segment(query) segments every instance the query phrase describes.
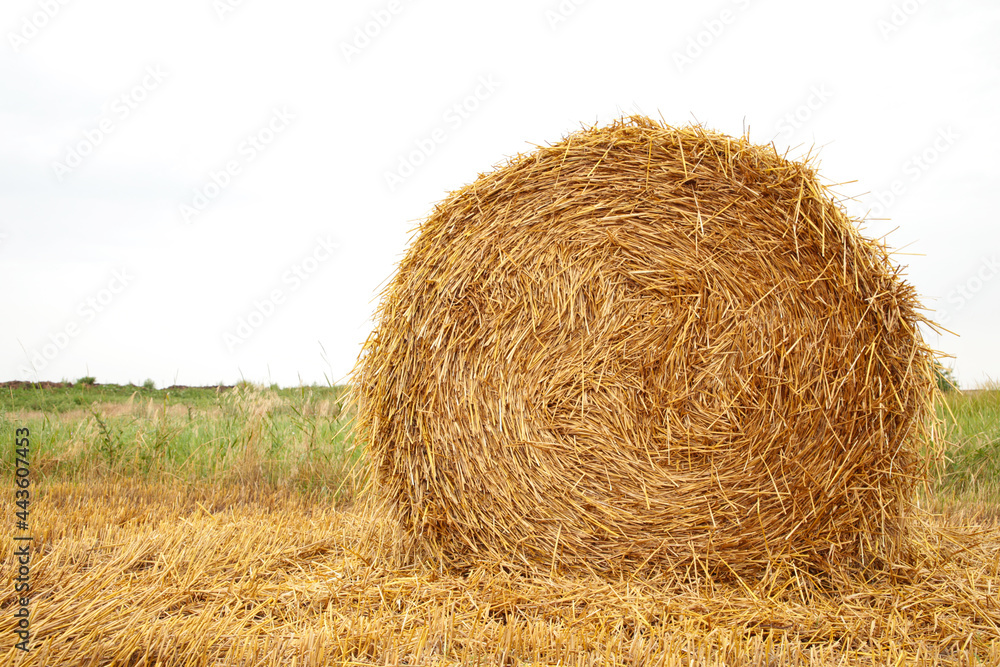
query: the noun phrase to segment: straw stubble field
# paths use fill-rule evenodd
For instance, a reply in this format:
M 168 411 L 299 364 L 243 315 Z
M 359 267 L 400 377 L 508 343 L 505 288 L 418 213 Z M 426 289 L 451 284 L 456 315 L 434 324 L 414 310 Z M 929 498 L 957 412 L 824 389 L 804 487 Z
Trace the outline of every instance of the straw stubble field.
M 363 513 L 333 466 L 319 470 L 329 488 L 304 486 L 296 470 L 307 462 L 312 427 L 335 427 L 343 418 L 336 410 L 316 411 L 314 398 L 256 390 L 231 399 L 214 397 L 172 411 L 164 391 L 148 403 L 99 404 L 108 429 L 123 436 L 122 451 L 112 462 L 97 450 L 100 439 L 93 414 L 27 410 L 4 404 L 3 436 L 16 424 L 28 424 L 36 435 L 34 501 L 31 518 L 36 555 L 32 565 L 31 653 L 18 652 L 11 631 L 0 633 L 0 663 L 22 665 L 274 665 L 377 664 L 758 665 L 1000 665 L 1000 510 L 967 494 L 960 503 L 942 486 L 921 502 L 927 512 L 916 520 L 911 562 L 866 577 L 822 577 L 799 570 L 770 571 L 754 580 L 720 582 L 705 578 L 609 578 L 576 573 L 527 575 L 484 566 L 452 574 L 404 561 L 384 517 Z M 174 463 L 169 450 L 185 450 L 185 439 L 214 425 L 216 451 L 259 448 L 227 459 L 227 469 L 200 468 L 189 455 Z M 971 417 L 948 427 L 978 452 L 994 438 Z M 151 467 L 143 449 L 154 445 L 155 419 L 172 432 Z M 14 605 L 12 574 L 5 575 L 0 605 L 8 621 Z M 955 395 L 948 402 L 960 417 L 985 398 Z M 324 415 L 294 427 L 280 424 L 285 415 L 312 411 Z M 288 451 L 262 447 L 261 433 L 280 431 Z M 256 424 L 226 417 L 235 402 L 241 415 L 260 415 Z M 90 432 L 89 457 L 72 439 Z M 151 405 L 166 405 L 166 416 L 146 418 Z M 13 562 L 10 539 L 3 541 L 3 562 Z M 971 410 L 981 420 L 997 413 L 991 412 Z

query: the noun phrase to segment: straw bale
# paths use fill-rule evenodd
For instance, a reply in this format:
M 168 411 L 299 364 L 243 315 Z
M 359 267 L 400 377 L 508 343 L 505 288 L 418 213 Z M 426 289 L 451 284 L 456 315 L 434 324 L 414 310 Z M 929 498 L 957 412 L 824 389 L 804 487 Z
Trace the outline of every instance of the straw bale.
M 921 338 L 917 296 L 881 243 L 867 239 L 819 179 L 811 161 L 788 161 L 773 149 L 697 127 L 674 128 L 637 116 L 586 129 L 500 166 L 445 198 L 421 225 L 377 307 L 376 324 L 356 367 L 357 433 L 366 446 L 371 496 L 398 526 L 408 552 L 458 569 L 489 561 L 541 571 L 569 568 L 605 573 L 681 571 L 741 576 L 760 572 L 780 559 L 822 568 L 890 562 L 902 543 L 907 503 L 924 470 L 917 448 L 926 436 L 933 393 L 932 354 Z

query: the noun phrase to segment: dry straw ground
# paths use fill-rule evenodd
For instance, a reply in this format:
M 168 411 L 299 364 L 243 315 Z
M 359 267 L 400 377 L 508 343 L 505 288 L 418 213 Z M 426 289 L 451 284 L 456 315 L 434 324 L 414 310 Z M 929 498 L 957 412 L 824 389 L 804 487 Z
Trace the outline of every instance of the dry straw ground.
M 5 621 L 0 637 L 0 664 L 46 667 L 94 665 L 168 666 L 335 665 L 455 665 L 480 664 L 754 666 L 791 665 L 1000 665 L 1000 525 L 996 517 L 945 514 L 920 527 L 919 557 L 913 566 L 867 582 L 849 579 L 819 581 L 802 572 L 776 571 L 760 580 L 741 583 L 611 580 L 586 575 L 514 576 L 483 568 L 458 575 L 399 565 L 385 520 L 291 495 L 254 494 L 246 489 L 97 482 L 90 484 L 55 484 L 39 491 L 32 516 L 39 555 L 33 564 L 32 651 L 24 655 L 15 649 L 9 621 L 13 602 L 12 574 L 3 577 L 0 601 Z M 1 558 L 12 563 L 12 541 L 3 540 Z
M 368 448 L 374 492 L 417 558 L 429 557 L 459 570 L 490 559 L 529 572 L 587 571 L 659 577 L 680 571 L 717 576 L 758 576 L 780 564 L 818 569 L 886 567 L 907 557 L 903 517 L 922 466 L 916 451 L 928 441 L 933 390 L 932 353 L 921 340 L 919 303 L 882 244 L 866 239 L 822 184 L 811 164 L 786 160 L 776 150 L 695 127 L 677 129 L 635 116 L 604 127 L 589 128 L 513 160 L 447 197 L 423 223 L 379 305 L 378 322 L 357 368 L 358 435 Z

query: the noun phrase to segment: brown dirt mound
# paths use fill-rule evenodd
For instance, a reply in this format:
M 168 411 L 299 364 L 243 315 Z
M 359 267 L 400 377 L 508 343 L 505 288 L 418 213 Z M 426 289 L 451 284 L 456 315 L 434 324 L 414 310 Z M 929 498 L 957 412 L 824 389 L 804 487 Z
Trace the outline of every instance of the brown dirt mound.
M 355 370 L 359 439 L 367 444 L 373 495 L 395 521 L 410 551 L 460 569 L 488 559 L 531 569 L 583 568 L 608 573 L 687 568 L 699 572 L 757 574 L 779 559 L 817 566 L 868 564 L 897 558 L 908 497 L 923 472 L 915 447 L 926 434 L 933 393 L 932 355 L 919 334 L 918 300 L 881 244 L 865 238 L 805 163 L 785 160 L 772 149 L 695 127 L 676 129 L 640 117 L 586 130 L 505 164 L 445 198 L 423 224 L 377 309 L 377 323 Z
M 74 386 L 70 383 L 43 381 L 36 382 L 26 381 L 7 381 L 5 382 L 0 382 L 0 388 L 20 389 L 27 388 L 43 389 L 48 390 Z

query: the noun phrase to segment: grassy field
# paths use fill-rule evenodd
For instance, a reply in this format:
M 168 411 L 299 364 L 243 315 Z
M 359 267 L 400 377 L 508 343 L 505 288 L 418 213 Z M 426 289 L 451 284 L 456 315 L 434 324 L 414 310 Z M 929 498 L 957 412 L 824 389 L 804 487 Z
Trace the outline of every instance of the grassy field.
M 983 501 L 1000 504 L 1000 389 L 965 392 L 949 392 L 939 412 L 943 422 L 943 438 L 954 445 L 949 450 L 938 487 L 938 492 L 954 495 L 972 502 Z
M 222 388 L 172 388 L 157 390 L 131 386 L 78 384 L 52 388 L 25 386 L 0 388 L 0 408 L 4 416 L 0 434 L 3 442 L 13 442 L 15 424 L 40 434 L 32 454 L 33 475 L 39 480 L 79 481 L 94 478 L 126 478 L 157 482 L 172 479 L 211 484 L 238 482 L 242 485 L 276 489 L 285 487 L 322 497 L 324 501 L 348 499 L 354 494 L 347 473 L 354 461 L 350 448 L 349 421 L 344 413 L 344 388 L 315 386 L 290 389 L 267 389 L 247 384 Z M 9 475 L 12 461 L 4 459 L 4 469 Z
M 395 548 L 392 529 L 359 502 L 346 396 L 340 387 L 152 388 L 81 385 L 49 388 L 4 386 L 0 391 L 0 439 L 12 453 L 16 427 L 31 430 L 31 652 L 16 650 L 14 569 L 6 570 L 0 600 L 0 665 L 319 665 L 331 664 L 798 665 L 1000 665 L 1000 391 L 950 393 L 941 408 L 942 435 L 953 443 L 913 521 L 911 549 L 906 561 L 850 578 L 796 571 L 774 571 L 759 581 L 609 581 L 563 572 L 539 579 L 508 575 L 489 567 L 459 575 L 405 562 Z M 13 499 L 13 455 L 3 457 L 2 471 Z M 0 548 L 5 563 L 15 562 L 15 542 L 7 537 Z M 17 509 L 9 502 L 8 525 Z

